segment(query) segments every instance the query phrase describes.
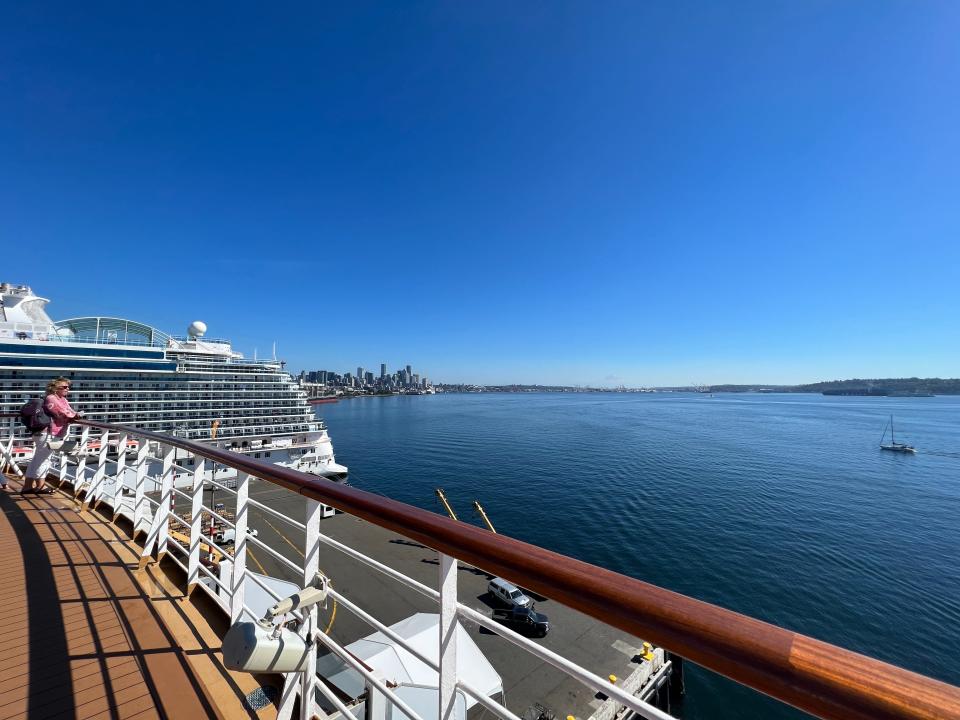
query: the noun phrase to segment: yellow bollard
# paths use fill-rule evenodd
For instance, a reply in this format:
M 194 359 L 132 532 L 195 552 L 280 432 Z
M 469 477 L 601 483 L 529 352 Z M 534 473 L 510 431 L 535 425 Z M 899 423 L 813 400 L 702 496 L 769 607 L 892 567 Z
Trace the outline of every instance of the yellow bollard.
M 643 644 L 643 653 L 642 655 L 645 660 L 650 661 L 654 660 L 654 656 L 652 651 L 653 647 L 650 643 L 645 641 Z
M 613 674 L 609 674 L 608 678 L 610 682 L 615 684 L 617 680 L 617 676 Z

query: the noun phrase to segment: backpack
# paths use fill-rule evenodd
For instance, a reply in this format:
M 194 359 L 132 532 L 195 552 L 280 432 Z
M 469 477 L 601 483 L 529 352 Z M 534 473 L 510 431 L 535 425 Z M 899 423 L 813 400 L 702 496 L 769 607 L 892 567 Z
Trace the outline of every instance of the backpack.
M 20 409 L 19 413 L 21 422 L 28 431 L 32 433 L 38 433 L 48 429 L 51 423 L 51 418 L 44 409 L 44 398 L 33 398 L 25 403 Z

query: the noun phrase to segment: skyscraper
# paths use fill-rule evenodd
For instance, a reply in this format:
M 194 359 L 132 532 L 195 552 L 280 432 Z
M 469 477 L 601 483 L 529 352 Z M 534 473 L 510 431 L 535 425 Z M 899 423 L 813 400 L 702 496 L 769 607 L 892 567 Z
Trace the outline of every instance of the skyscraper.
M 386 367 L 387 367 L 385 363 L 381 363 L 380 370 L 380 379 L 385 379 L 386 375 Z

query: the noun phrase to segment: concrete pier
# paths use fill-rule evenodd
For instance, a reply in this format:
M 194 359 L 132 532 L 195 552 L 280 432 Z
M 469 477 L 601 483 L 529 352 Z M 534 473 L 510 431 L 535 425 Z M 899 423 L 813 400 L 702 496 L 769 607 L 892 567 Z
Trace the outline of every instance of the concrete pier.
M 663 650 L 644 646 L 643 639 L 629 636 L 586 615 L 531 593 L 538 611 L 549 615 L 550 633 L 537 642 L 604 678 L 614 676 L 616 684 L 645 697 L 652 679 L 661 690 L 668 681 L 670 670 Z M 614 720 L 621 709 L 618 705 L 485 629 L 464 622 L 474 640 L 503 679 L 506 706 L 526 720 L 566 719 L 569 715 L 580 720 Z M 334 587 L 388 626 L 418 612 L 437 612 L 435 603 L 384 575 L 330 547 L 320 555 L 320 570 L 331 579 Z M 436 551 L 348 515 L 340 514 L 321 521 L 320 532 L 429 586 L 437 588 L 439 569 Z M 303 531 L 251 506 L 249 524 L 259 532 L 259 539 L 298 564 L 302 561 Z M 462 563 L 458 567 L 459 601 L 487 615 L 497 604 L 486 589 L 492 575 Z M 320 626 L 344 646 L 373 632 L 367 624 L 331 603 L 320 614 Z M 252 482 L 249 497 L 299 521 L 304 516 L 304 499 L 267 483 Z M 295 582 L 300 582 L 289 569 L 255 546 L 249 548 L 248 569 Z M 477 706 L 470 718 L 493 715 Z M 668 692 L 657 692 L 664 710 L 669 701 Z M 215 501 L 230 504 L 226 493 L 218 492 Z

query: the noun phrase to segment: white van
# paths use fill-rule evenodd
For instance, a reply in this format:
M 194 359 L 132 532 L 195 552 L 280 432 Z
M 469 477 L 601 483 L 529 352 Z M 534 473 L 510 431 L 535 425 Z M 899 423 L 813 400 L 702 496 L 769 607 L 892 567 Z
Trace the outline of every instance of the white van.
M 213 539 L 216 543 L 224 545 L 234 544 L 236 539 L 236 533 L 234 528 L 225 528 L 216 533 L 213 537 Z M 258 532 L 255 528 L 248 527 L 246 533 L 252 537 L 258 537 Z
M 488 585 L 488 590 L 495 598 L 509 606 L 524 608 L 533 608 L 533 601 L 514 585 L 503 579 L 498 577 L 491 580 Z

